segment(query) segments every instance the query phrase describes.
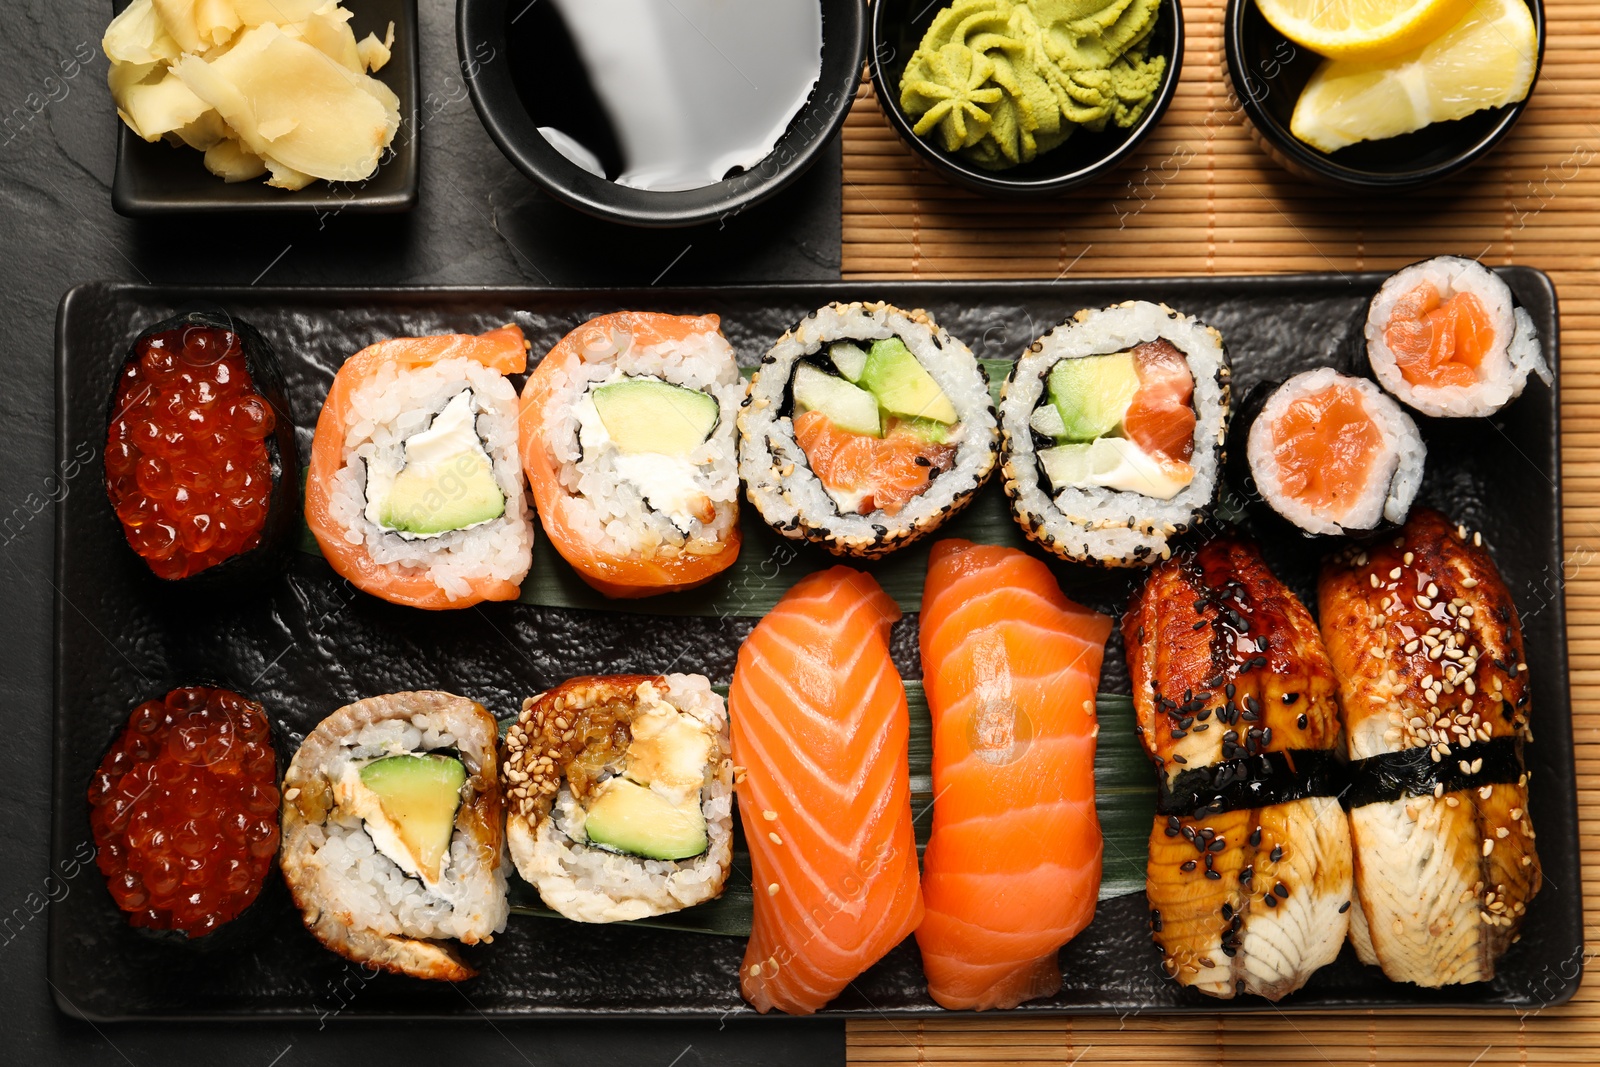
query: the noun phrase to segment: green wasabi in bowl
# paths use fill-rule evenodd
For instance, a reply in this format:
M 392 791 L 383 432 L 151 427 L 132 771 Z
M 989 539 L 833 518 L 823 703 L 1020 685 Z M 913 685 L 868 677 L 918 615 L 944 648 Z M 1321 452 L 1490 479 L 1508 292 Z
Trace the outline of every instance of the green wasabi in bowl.
M 901 76 L 900 106 L 914 122 L 914 131 L 990 170 L 1001 170 L 1024 163 L 1064 142 L 1078 126 L 1099 132 L 1111 123 L 1123 128 L 1134 126 L 1154 98 L 1166 68 L 1166 57 L 1148 55 L 1147 42 L 1157 21 L 1158 0 L 958 0 L 937 14 Z

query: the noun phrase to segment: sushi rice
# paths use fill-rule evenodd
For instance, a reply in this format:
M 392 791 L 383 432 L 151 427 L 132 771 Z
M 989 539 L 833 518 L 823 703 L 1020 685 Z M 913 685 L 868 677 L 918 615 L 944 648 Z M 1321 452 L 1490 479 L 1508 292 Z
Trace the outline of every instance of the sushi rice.
M 387 362 L 352 390 L 344 429 L 342 461 L 329 490 L 329 515 L 345 542 L 364 547 L 371 560 L 398 577 L 423 574 L 453 601 L 471 595 L 468 579 L 486 577 L 517 583 L 530 569 L 533 535 L 518 456 L 517 397 L 508 379 L 471 358 L 456 357 L 418 366 Z M 378 459 L 398 464 L 407 440 L 427 429 L 435 417 L 464 390 L 470 390 L 477 435 L 491 461 L 494 478 L 506 501 L 504 513 L 491 521 L 429 537 L 412 537 L 387 529 L 368 518 L 368 468 Z
M 1443 255 L 1408 266 L 1389 277 L 1371 301 L 1365 325 L 1367 352 L 1374 376 L 1387 391 L 1422 414 L 1437 417 L 1471 417 L 1491 415 L 1521 394 L 1531 374 L 1550 384 L 1553 378 L 1542 352 L 1537 330 L 1529 313 L 1517 305 L 1509 286 L 1495 273 L 1474 260 Z M 1476 296 L 1492 323 L 1493 341 L 1477 368 L 1479 382 L 1473 386 L 1413 384 L 1406 379 L 1384 335 L 1398 303 L 1423 284 L 1431 284 L 1443 300 L 1461 292 Z
M 965 344 L 948 333 L 923 309 L 903 310 L 888 304 L 855 302 L 821 307 L 784 334 L 764 356 L 739 415 L 739 470 L 750 500 L 770 526 L 787 537 L 818 542 L 838 556 L 879 558 L 933 531 L 966 506 L 995 469 L 998 447 L 997 424 L 985 371 Z M 793 417 L 787 413 L 790 385 L 797 363 L 836 341 L 866 343 L 898 336 L 953 405 L 960 420 L 946 442 L 956 447 L 953 467 L 931 479 L 924 491 L 906 502 L 894 516 L 877 509 L 865 515 L 843 510 L 811 468 L 806 454 L 796 439 Z
M 1029 538 L 1064 559 L 1113 566 L 1144 566 L 1171 555 L 1170 541 L 1202 520 L 1216 499 L 1220 482 L 1220 462 L 1231 398 L 1230 369 L 1220 332 L 1198 320 L 1156 302 L 1130 301 L 1100 310 L 1082 310 L 1035 341 L 1016 363 L 1003 388 L 1000 405 L 1004 486 L 1015 517 Z M 1042 473 L 1030 421 L 1045 396 L 1048 375 L 1059 361 L 1121 352 L 1163 339 L 1182 352 L 1195 384 L 1191 403 L 1196 416 L 1191 481 L 1168 499 L 1099 486 L 1068 486 L 1053 494 Z

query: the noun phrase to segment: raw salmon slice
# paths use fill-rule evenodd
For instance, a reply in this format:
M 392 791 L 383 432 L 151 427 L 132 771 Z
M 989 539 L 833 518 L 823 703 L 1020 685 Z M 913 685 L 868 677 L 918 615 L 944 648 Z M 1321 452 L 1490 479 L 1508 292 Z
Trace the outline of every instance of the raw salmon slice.
M 932 548 L 919 630 L 924 680 L 933 719 L 934 823 L 924 862 L 923 890 L 927 913 L 916 934 L 932 999 L 951 1009 L 1009 1008 L 1060 989 L 1058 950 L 1092 920 L 1101 878 L 1102 838 L 1094 801 L 1095 695 L 1111 619 L 1068 600 L 1044 563 L 1016 550 L 945 539 Z
M 1335 522 L 1344 518 L 1369 478 L 1370 467 L 1383 450 L 1382 432 L 1366 408 L 1362 395 L 1352 386 L 1336 381 L 1324 390 L 1293 400 L 1273 430 L 1273 455 L 1278 466 L 1283 490 L 1308 506 L 1326 512 Z
M 742 995 L 761 1012 L 813 1013 L 835 998 L 846 985 L 913 932 L 923 916 L 911 812 L 908 761 L 909 717 L 904 687 L 890 657 L 888 637 L 900 610 L 870 576 L 841 565 L 803 578 L 756 627 L 740 649 L 728 700 L 732 721 L 733 759 L 746 773 L 735 791 L 750 858 L 755 901 L 753 925 L 740 973 Z
M 795 435 L 814 473 L 832 493 L 849 496 L 862 495 L 858 513 L 867 515 L 878 509 L 891 516 L 926 489 L 933 476 L 952 467 L 957 448 L 930 441 L 897 422 L 882 439 L 841 430 L 819 411 L 807 411 L 794 418 Z
M 1383 336 L 1394 356 L 1402 375 L 1409 384 L 1433 387 L 1477 385 L 1477 369 L 1494 341 L 1493 325 L 1481 301 L 1470 292 L 1456 293 L 1444 300 L 1433 283 L 1423 283 L 1396 302 Z
M 1191 405 L 1194 386 L 1193 377 L 1181 352 L 1168 341 L 1159 340 L 1138 345 L 1132 352 L 1140 384 L 1123 418 L 1123 433 L 1149 455 L 1160 455 L 1185 463 L 1192 457 L 1196 417 Z

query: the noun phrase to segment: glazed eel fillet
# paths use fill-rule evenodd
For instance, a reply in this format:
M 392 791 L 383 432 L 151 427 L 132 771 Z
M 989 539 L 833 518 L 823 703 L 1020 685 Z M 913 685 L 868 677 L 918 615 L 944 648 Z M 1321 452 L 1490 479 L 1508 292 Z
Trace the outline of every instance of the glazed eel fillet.
M 1346 718 L 1353 784 L 1348 795 L 1358 904 L 1352 916 L 1351 939 L 1362 961 L 1381 967 L 1388 978 L 1431 987 L 1492 979 L 1497 959 L 1516 938 L 1526 906 L 1542 885 L 1521 752 L 1528 730 L 1529 690 L 1520 623 L 1508 590 L 1479 539 L 1433 511 L 1418 509 L 1397 538 L 1366 547 L 1352 546 L 1331 558 L 1320 577 L 1319 611 Z
M 1253 543 L 1226 536 L 1159 564 L 1136 595 L 1122 621 L 1138 734 L 1161 774 L 1158 807 L 1150 840 L 1147 879 L 1152 931 L 1167 973 L 1181 983 L 1225 999 L 1249 992 L 1275 1001 L 1301 987 L 1313 972 L 1335 958 L 1347 934 L 1352 880 L 1348 822 L 1337 798 L 1340 728 L 1332 670 L 1310 613 L 1269 570 Z

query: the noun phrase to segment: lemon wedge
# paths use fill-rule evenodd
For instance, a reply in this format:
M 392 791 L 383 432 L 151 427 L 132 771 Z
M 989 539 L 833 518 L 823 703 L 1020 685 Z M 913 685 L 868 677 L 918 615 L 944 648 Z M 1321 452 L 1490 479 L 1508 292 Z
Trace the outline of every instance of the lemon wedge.
M 1472 0 L 1257 0 L 1258 8 L 1269 23 L 1290 40 L 1328 58 L 1371 59 L 1392 57 L 1421 46 L 1455 24 L 1472 5 Z
M 1383 139 L 1418 130 L 1432 123 L 1462 118 L 1480 110 L 1502 106 L 1524 99 L 1531 89 L 1538 63 L 1537 30 L 1524 0 L 1478 0 L 1460 21 L 1432 42 L 1389 60 L 1329 60 L 1315 71 L 1298 100 L 1291 121 L 1291 132 L 1301 141 L 1327 153 L 1360 141 Z

